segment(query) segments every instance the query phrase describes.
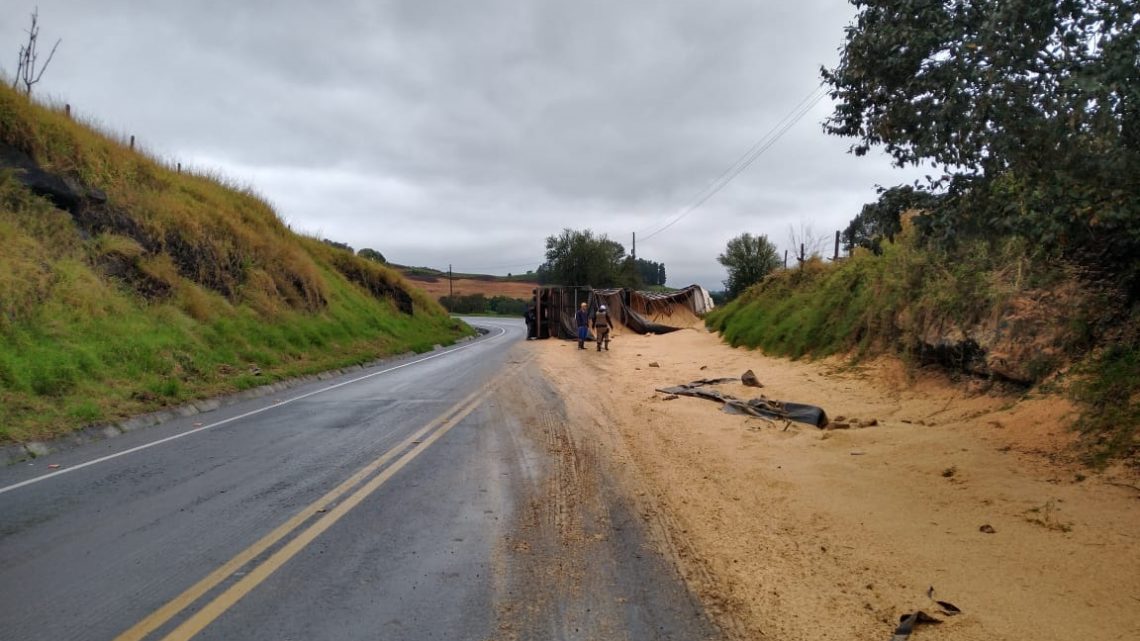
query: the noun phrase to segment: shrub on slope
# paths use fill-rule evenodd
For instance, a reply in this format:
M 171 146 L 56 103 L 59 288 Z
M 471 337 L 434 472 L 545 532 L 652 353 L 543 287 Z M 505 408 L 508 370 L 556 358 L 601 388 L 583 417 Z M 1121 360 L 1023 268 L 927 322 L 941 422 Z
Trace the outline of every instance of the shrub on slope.
M 951 251 L 921 247 L 908 230 L 893 242 L 885 241 L 880 256 L 861 249 L 837 264 L 811 259 L 800 268 L 776 272 L 706 318 L 707 324 L 731 344 L 762 348 L 767 353 L 795 358 L 850 353 L 855 357 L 884 353 L 898 354 L 915 364 L 936 363 L 952 371 L 1031 386 L 1072 373 L 1070 393 L 1085 409 L 1078 423 L 1096 461 L 1140 453 L 1137 425 L 1140 420 L 1140 316 L 1128 303 L 1127 293 L 1095 281 L 1068 264 L 1033 259 L 1020 239 L 974 239 Z

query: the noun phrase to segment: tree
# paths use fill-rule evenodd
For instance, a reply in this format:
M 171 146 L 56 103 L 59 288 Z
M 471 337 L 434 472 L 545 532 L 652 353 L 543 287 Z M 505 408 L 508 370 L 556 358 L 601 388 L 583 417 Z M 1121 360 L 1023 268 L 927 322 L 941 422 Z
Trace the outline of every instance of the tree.
M 377 250 L 369 248 L 362 248 L 357 252 L 357 256 L 370 260 L 384 264 L 388 264 L 382 253 Z
M 735 298 L 750 286 L 758 282 L 771 272 L 780 266 L 781 262 L 774 245 L 763 235 L 753 236 L 749 233 L 744 233 L 728 241 L 725 252 L 716 258 L 728 271 L 728 277 L 724 283 L 728 300 Z
M 801 220 L 798 226 L 789 225 L 789 241 L 791 245 L 793 254 L 799 259 L 804 259 L 815 256 L 821 256 L 825 250 L 829 239 L 829 235 L 817 233 L 811 223 L 806 223 Z
M 916 224 L 928 239 L 951 246 L 960 235 L 988 236 L 1019 235 L 1074 259 L 1122 271 L 1136 283 L 1140 272 L 1140 179 L 1140 22 L 1134 0 L 982 1 L 851 0 L 859 12 L 847 32 L 838 67 L 822 71 L 837 107 L 824 126 L 829 133 L 856 139 L 851 151 L 858 155 L 882 145 L 898 165 L 934 165 L 943 175 L 928 178 L 928 189 L 945 195 Z
M 865 204 L 843 233 L 844 242 L 849 252 L 856 247 L 864 247 L 877 254 L 881 253 L 881 243 L 883 239 L 892 240 L 901 230 L 901 215 L 908 210 L 928 210 L 937 204 L 938 196 L 911 186 L 898 186 L 887 189 L 879 188 L 880 197 L 876 202 Z
M 537 269 L 540 284 L 555 284 L 571 286 L 613 287 L 620 285 L 625 254 L 623 246 L 604 235 L 596 235 L 590 230 L 578 231 L 565 228 L 560 234 L 546 238 L 546 262 Z
M 663 264 L 626 255 L 623 246 L 604 235 L 596 235 L 590 230 L 579 230 L 564 229 L 561 234 L 546 238 L 546 261 L 538 268 L 536 276 L 540 285 L 553 284 L 573 286 L 616 287 L 639 289 L 647 285 L 663 285 L 665 281 L 665 269 Z
M 30 96 L 33 85 L 37 84 L 41 79 L 43 74 L 50 63 L 62 39 L 57 40 L 43 64 L 37 67 L 39 55 L 37 49 L 39 31 L 38 8 L 31 13 L 31 23 L 29 28 L 26 32 L 29 36 L 26 44 L 20 46 L 16 72 L 12 87 L 16 89 L 23 83 L 25 95 Z
M 630 256 L 626 256 L 621 263 L 616 281 L 618 287 L 633 289 L 643 289 L 647 283 L 638 263 L 639 259 L 635 259 Z
M 1057 2 L 915 2 L 911 0 L 851 0 L 861 10 L 848 32 L 839 67 L 822 72 L 839 104 L 827 123 L 828 132 L 861 139 L 852 150 L 862 156 L 871 146 L 883 144 L 899 165 L 930 162 L 975 173 L 1032 163 L 1033 157 L 1055 143 L 1069 148 L 1105 135 L 1135 149 L 1140 119 L 1138 20 L 1134 3 L 1127 0 L 1061 0 Z
M 654 286 L 665 285 L 665 268 L 664 264 L 640 258 L 636 259 L 637 267 L 641 280 L 645 285 Z

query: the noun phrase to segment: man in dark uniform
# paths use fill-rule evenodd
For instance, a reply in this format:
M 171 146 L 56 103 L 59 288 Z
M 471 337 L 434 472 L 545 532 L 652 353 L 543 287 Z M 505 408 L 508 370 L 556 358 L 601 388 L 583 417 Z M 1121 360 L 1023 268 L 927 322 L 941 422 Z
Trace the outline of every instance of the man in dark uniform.
M 532 302 L 527 306 L 524 317 L 527 328 L 527 340 L 537 339 L 537 334 L 536 327 L 537 319 L 535 306 Z
M 578 349 L 585 349 L 584 343 L 588 335 L 588 326 L 589 322 L 588 311 L 588 306 L 587 302 L 582 302 L 579 309 L 575 315 L 575 319 L 578 336 Z
M 593 326 L 597 343 L 597 351 L 602 351 L 604 345 L 606 351 L 608 351 L 609 336 L 611 325 L 612 325 L 606 305 L 600 305 L 594 317 Z

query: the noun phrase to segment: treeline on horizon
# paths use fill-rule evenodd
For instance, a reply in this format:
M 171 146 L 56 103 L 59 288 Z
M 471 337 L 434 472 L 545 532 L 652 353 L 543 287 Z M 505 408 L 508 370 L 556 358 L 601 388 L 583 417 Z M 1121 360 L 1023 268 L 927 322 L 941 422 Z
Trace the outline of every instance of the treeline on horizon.
M 481 293 L 450 295 L 443 296 L 438 300 L 450 313 L 463 314 L 491 314 L 503 316 L 523 316 L 529 302 L 525 300 L 501 295 L 488 297 Z
M 596 234 L 591 230 L 577 230 L 565 229 L 559 234 L 546 238 L 546 260 L 534 273 L 535 280 L 541 285 L 586 286 L 597 288 L 628 288 L 633 289 L 664 288 L 666 280 L 665 264 L 627 255 L 624 246 L 602 234 Z M 440 303 L 452 313 L 522 316 L 530 301 L 502 296 L 489 297 L 478 294 L 442 296 Z
M 547 237 L 545 244 L 545 262 L 537 268 L 536 276 L 540 285 L 589 286 L 596 288 L 618 288 L 641 289 L 652 287 L 665 287 L 667 278 L 665 264 L 627 255 L 624 246 L 602 234 L 597 234 L 591 230 L 574 230 L 566 228 L 559 234 Z

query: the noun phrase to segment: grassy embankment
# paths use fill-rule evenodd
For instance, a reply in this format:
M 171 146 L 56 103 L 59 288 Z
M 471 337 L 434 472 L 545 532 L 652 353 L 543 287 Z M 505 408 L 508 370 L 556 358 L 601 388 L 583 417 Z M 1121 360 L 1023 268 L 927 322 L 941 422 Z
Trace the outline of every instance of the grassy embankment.
M 62 211 L 21 185 L 10 170 L 0 172 L 0 443 L 49 438 L 81 427 L 199 398 L 236 391 L 287 378 L 450 343 L 471 331 L 390 269 L 290 231 L 264 200 L 215 176 L 180 173 L 57 111 L 33 104 L 6 87 L 0 89 L 0 141 L 30 155 L 43 169 L 106 193 L 106 203 L 89 202 L 76 211 Z
M 883 353 L 897 354 L 915 365 L 932 361 L 982 377 L 1013 379 L 1030 391 L 1066 391 L 1083 409 L 1076 426 L 1083 434 L 1090 462 L 1101 463 L 1116 457 L 1137 458 L 1140 452 L 1140 314 L 1124 296 L 1063 264 L 1032 261 L 1018 240 L 972 242 L 952 252 L 923 248 L 906 232 L 892 243 L 886 242 L 881 257 L 862 250 L 834 265 L 811 259 L 801 268 L 777 272 L 709 316 L 706 322 L 733 345 L 742 345 L 793 358 L 850 354 L 856 359 Z

